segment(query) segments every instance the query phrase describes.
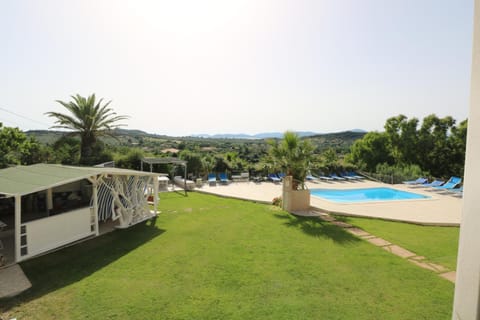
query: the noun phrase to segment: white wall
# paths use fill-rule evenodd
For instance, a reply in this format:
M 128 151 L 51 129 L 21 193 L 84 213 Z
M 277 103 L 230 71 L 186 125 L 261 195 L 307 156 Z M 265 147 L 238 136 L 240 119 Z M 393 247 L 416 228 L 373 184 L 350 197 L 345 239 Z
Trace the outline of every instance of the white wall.
M 480 0 L 475 0 L 473 54 L 472 67 L 470 108 L 468 120 L 467 152 L 466 157 L 464 186 L 463 207 L 460 235 L 459 253 L 458 257 L 454 304 L 453 319 L 464 320 L 479 319 L 480 279 L 480 201 L 476 197 L 480 189 Z
M 20 257 L 20 261 L 39 254 L 62 246 L 96 233 L 91 231 L 92 219 L 92 212 L 90 207 L 88 207 L 56 215 L 22 224 L 26 226 L 27 244 L 28 254 Z

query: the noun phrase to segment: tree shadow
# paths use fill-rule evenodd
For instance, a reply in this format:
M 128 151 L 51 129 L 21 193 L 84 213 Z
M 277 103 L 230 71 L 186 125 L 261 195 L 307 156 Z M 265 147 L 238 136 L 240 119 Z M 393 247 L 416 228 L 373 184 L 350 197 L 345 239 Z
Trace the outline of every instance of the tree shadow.
M 23 262 L 20 264 L 24 272 L 31 282 L 32 287 L 16 297 L 0 299 L 0 314 L 6 312 L 14 307 L 35 299 L 81 280 L 98 271 L 106 266 L 165 232 L 165 230 L 160 229 L 156 226 L 154 221 L 139 224 L 127 229 L 120 229 L 72 246 L 64 248 L 58 251 Z
M 360 242 L 360 239 L 346 231 L 345 228 L 340 227 L 316 217 L 304 217 L 277 213 L 273 215 L 279 219 L 284 220 L 284 225 L 291 228 L 299 229 L 306 234 L 313 237 L 317 237 L 328 238 L 339 244 L 345 245 Z

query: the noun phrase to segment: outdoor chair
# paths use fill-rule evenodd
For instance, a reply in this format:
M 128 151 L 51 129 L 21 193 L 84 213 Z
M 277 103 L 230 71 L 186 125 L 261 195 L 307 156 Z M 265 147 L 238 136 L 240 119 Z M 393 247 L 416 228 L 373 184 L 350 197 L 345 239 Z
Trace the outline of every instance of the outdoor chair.
M 208 175 L 208 181 L 209 185 L 216 185 L 216 175 L 215 173 L 211 173 L 209 174 Z
M 229 181 L 226 173 L 221 173 L 219 174 L 220 182 L 223 184 L 228 184 Z

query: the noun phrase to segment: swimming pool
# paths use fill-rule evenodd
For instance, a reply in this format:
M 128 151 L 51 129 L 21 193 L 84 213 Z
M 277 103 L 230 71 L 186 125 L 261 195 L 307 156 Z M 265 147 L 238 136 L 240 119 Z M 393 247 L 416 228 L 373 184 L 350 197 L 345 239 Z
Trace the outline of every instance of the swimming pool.
M 317 197 L 334 202 L 341 203 L 351 203 L 367 202 L 388 201 L 401 200 L 424 199 L 431 198 L 428 196 L 384 187 L 378 188 L 350 189 L 310 189 L 311 195 Z

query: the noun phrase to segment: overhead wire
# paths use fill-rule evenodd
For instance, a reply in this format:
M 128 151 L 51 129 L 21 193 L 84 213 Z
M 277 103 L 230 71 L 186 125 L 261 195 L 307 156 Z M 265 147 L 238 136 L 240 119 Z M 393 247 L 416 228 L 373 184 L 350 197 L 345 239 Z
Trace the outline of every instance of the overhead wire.
M 47 127 L 48 129 L 51 125 L 41 122 L 19 114 L 1 107 L 0 106 L 0 110 L 1 110 L 5 112 L 9 113 L 16 116 L 30 121 L 41 125 Z M 11 122 L 13 121 L 9 121 L 7 122 Z M 8 121 L 6 120 L 5 120 L 6 122 Z M 18 126 L 18 123 L 17 124 Z

